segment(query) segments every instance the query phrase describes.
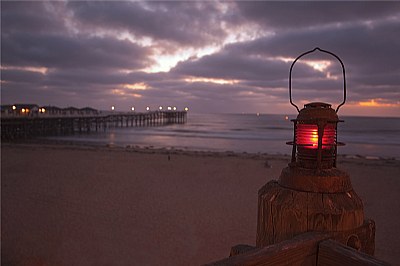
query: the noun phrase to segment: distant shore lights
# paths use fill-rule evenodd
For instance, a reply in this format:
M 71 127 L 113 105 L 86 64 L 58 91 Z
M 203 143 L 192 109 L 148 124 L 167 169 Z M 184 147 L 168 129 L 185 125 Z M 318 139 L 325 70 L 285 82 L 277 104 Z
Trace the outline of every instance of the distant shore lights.
M 131 111 L 135 111 L 135 107 L 131 107 Z
M 115 106 L 111 106 L 111 110 L 114 111 L 115 110 Z

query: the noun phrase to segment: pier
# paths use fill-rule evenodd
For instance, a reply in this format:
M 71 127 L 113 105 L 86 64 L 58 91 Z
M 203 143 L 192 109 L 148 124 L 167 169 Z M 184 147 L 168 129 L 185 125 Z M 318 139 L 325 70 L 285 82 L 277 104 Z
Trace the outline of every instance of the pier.
M 120 113 L 103 115 L 81 116 L 42 116 L 44 117 L 17 116 L 1 117 L 1 140 L 8 140 L 24 139 L 45 136 L 71 135 L 81 133 L 85 133 L 105 131 L 109 128 L 124 127 L 132 127 L 159 126 L 171 124 L 184 124 L 187 120 L 187 111 L 153 111 L 155 112 L 137 113 Z

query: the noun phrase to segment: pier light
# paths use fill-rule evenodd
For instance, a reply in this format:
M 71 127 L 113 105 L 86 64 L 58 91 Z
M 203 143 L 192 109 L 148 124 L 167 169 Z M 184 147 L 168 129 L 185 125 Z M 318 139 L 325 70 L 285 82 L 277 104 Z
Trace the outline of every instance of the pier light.
M 159 106 L 159 110 L 162 111 L 163 107 L 161 106 Z
M 14 104 L 12 107 L 12 110 L 16 110 L 16 106 Z
M 26 112 L 26 109 L 24 108 L 22 108 L 21 112 L 24 113 Z
M 146 108 L 146 111 L 150 111 L 150 107 L 148 105 Z
M 332 239 L 371 255 L 374 253 L 375 233 L 375 221 L 368 219 L 364 219 L 364 213 L 362 201 L 352 187 L 349 174 L 337 168 L 337 146 L 341 144 L 337 142 L 337 125 L 340 121 L 338 115 L 339 108 L 345 104 L 346 98 L 346 84 L 344 64 L 338 56 L 319 47 L 298 56 L 293 62 L 290 68 L 289 79 L 289 90 L 290 104 L 294 106 L 298 112 L 296 119 L 291 120 L 294 124 L 293 141 L 286 143 L 293 146 L 291 162 L 282 171 L 278 180 L 271 180 L 260 189 L 258 197 L 257 247 L 263 247 L 290 239 L 297 235 L 312 231 L 324 232 L 331 235 Z M 315 51 L 325 53 L 334 57 L 340 62 L 342 68 L 343 82 L 343 100 L 334 110 L 329 103 L 315 102 L 307 103 L 302 110 L 292 101 L 291 75 L 293 67 L 300 58 Z
M 114 111 L 115 110 L 115 106 L 111 106 L 111 110 Z
M 186 107 L 185 106 L 184 111 L 188 112 L 190 110 L 188 109 L 190 108 Z
M 175 107 L 174 105 L 173 110 L 176 111 L 177 109 L 176 105 Z
M 169 105 L 167 108 L 168 111 L 171 111 L 172 109 L 171 105 L 170 107 Z

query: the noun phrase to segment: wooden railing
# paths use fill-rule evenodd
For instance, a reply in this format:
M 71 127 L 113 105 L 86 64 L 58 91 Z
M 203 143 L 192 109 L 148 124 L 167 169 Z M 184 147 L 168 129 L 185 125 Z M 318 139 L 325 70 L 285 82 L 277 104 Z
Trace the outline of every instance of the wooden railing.
M 230 266 L 237 265 L 248 266 L 259 265 L 263 266 L 270 265 L 278 266 L 287 265 L 304 265 L 328 266 L 365 265 L 376 266 L 391 265 L 374 257 L 344 245 L 336 241 L 331 239 L 331 235 L 326 233 L 308 232 L 297 236 L 289 240 L 283 241 L 279 243 L 259 248 L 246 245 L 238 245 L 231 248 L 231 257 L 207 264 L 207 266 Z

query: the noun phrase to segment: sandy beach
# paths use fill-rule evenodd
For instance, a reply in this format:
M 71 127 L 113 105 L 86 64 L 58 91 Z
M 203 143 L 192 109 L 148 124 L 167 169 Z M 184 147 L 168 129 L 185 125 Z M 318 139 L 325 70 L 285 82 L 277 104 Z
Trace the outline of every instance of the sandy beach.
M 271 179 L 277 179 L 283 167 L 287 165 L 290 157 L 284 156 L 199 152 L 129 148 L 26 144 L 3 144 L 1 150 L 1 224 L 2 265 L 55 265 L 62 266 L 77 265 L 198 265 L 227 257 L 231 247 L 237 244 L 255 244 L 257 216 L 257 190 Z M 363 200 L 366 217 L 376 221 L 376 247 L 375 256 L 394 265 L 400 265 L 400 235 L 399 231 L 400 217 L 400 161 L 357 157 L 339 157 L 338 166 L 350 173 L 354 189 Z

